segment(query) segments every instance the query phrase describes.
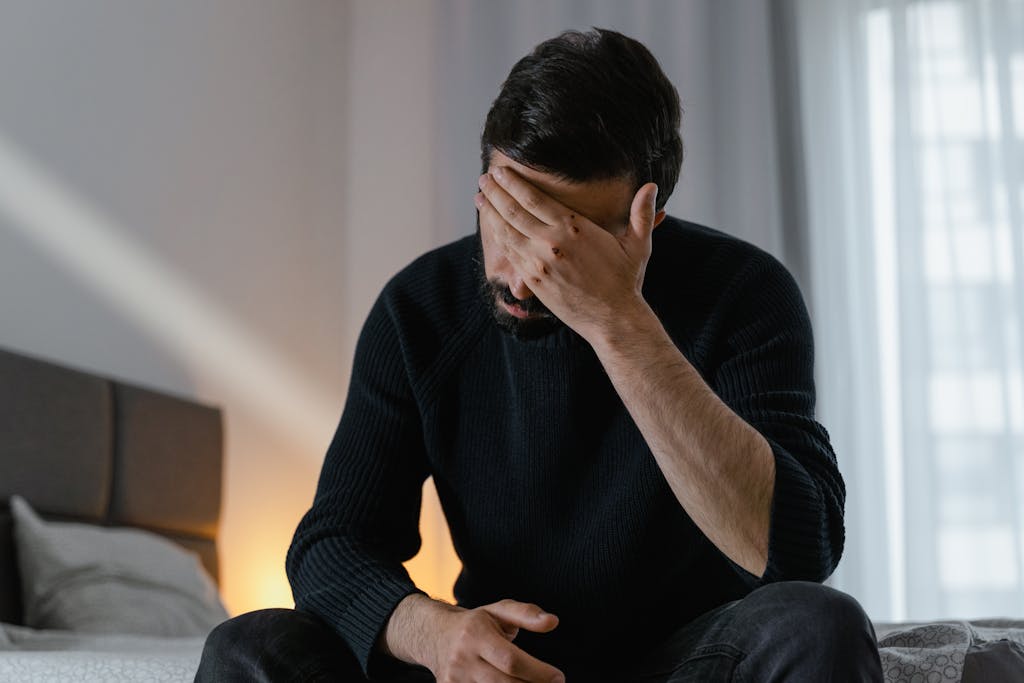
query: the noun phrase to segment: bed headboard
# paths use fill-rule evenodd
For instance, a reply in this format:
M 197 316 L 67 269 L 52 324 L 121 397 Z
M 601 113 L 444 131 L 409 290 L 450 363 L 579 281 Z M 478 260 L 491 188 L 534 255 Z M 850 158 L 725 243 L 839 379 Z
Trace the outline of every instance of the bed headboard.
M 8 501 L 11 494 L 20 494 L 46 518 L 106 525 L 133 526 L 157 532 L 197 552 L 215 580 L 218 576 L 216 541 L 220 513 L 223 440 L 221 410 L 185 399 L 50 363 L 0 349 L 0 622 L 21 623 L 21 598 Z

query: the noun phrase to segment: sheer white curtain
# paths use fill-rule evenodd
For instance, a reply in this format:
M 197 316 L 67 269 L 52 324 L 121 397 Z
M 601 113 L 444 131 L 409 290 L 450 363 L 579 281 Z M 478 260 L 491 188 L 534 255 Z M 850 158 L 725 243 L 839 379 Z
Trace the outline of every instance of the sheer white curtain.
M 800 106 L 790 113 L 799 120 L 806 227 L 809 296 L 817 339 L 819 418 L 831 431 L 849 489 L 847 553 L 833 583 L 857 596 L 876 620 L 1024 615 L 1024 109 L 1024 0 L 793 0 L 791 24 Z
M 768 1 L 674 0 L 506 0 L 499 2 L 478 2 L 474 0 L 436 0 L 437 135 L 435 141 L 438 163 L 435 217 L 439 242 L 472 230 L 474 210 L 471 199 L 480 167 L 479 138 L 485 116 L 511 66 L 540 42 L 568 29 L 586 30 L 595 25 L 620 31 L 648 45 L 679 91 L 684 109 L 683 132 L 686 155 L 681 178 L 667 206 L 668 213 L 724 229 L 778 254 L 782 243 L 777 201 Z

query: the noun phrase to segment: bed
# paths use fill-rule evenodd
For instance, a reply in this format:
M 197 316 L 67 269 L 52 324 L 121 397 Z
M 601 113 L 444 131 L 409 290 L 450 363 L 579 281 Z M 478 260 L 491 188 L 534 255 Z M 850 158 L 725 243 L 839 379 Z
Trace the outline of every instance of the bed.
M 999 683 L 1024 680 L 1024 621 L 1007 619 L 988 619 L 984 620 L 948 620 L 924 623 L 874 624 L 886 683 L 918 682 L 923 683 Z
M 217 535 L 221 501 L 222 425 L 220 409 L 135 385 L 98 376 L 0 349 L 0 681 L 132 680 L 192 681 L 207 631 L 227 616 L 215 590 L 218 574 Z
M 212 583 L 218 578 L 217 534 L 221 502 L 222 434 L 221 412 L 217 408 L 0 349 L 0 681 L 151 681 L 192 681 L 206 632 L 225 615 Z M 40 517 L 37 526 L 63 544 L 67 531 L 139 529 L 165 540 L 175 548 L 147 546 L 146 557 L 168 557 L 161 567 L 143 566 L 144 579 L 160 573 L 164 564 L 201 567 L 210 585 L 195 577 L 178 592 L 213 593 L 193 597 L 184 628 L 180 618 L 168 628 L 120 628 L 126 615 L 109 611 L 112 593 L 103 593 L 74 624 L 56 622 L 63 628 L 39 628 L 40 617 L 24 604 L 25 585 L 48 573 L 49 564 L 37 564 L 24 576 L 25 558 L 18 555 L 19 532 L 33 512 Z M 875 624 L 886 682 L 959 683 L 1024 680 L 1024 621 L 951 621 L 922 624 Z M 146 604 L 155 591 L 151 580 L 130 602 Z M 124 544 L 129 554 L 138 554 L 133 541 Z M 24 498 L 24 504 L 10 504 L 12 495 Z

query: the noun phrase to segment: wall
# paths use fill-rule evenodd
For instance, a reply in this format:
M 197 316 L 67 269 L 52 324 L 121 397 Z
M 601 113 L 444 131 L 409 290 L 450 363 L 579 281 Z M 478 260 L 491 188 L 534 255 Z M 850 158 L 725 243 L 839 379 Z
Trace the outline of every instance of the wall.
M 128 0 L 99 0 L 87 3 L 4 2 L 0 24 L 0 214 L 0 345 L 193 397 L 225 407 L 227 441 L 222 549 L 224 595 L 233 612 L 291 601 L 282 570 L 284 549 L 311 495 L 324 450 L 340 412 L 348 370 L 344 211 L 347 5 L 338 2 L 254 3 L 238 0 L 139 3 Z

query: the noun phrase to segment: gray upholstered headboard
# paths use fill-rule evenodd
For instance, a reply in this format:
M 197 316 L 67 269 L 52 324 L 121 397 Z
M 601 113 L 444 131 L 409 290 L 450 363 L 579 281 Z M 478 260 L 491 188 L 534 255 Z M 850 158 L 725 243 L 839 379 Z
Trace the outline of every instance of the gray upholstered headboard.
M 105 525 L 132 526 L 153 530 L 197 552 L 214 578 L 218 576 L 216 541 L 220 513 L 223 436 L 220 410 L 177 397 L 68 368 L 0 349 L 0 622 L 21 623 L 21 600 L 8 503 L 11 494 L 20 494 L 45 517 Z

